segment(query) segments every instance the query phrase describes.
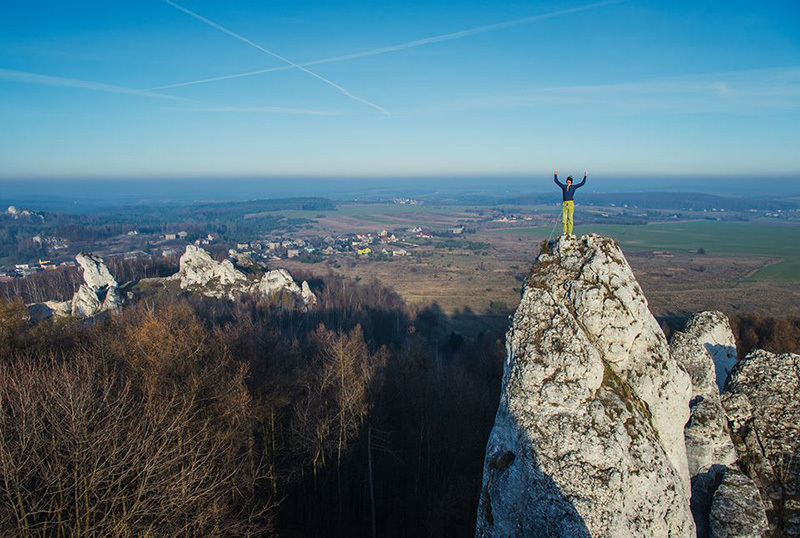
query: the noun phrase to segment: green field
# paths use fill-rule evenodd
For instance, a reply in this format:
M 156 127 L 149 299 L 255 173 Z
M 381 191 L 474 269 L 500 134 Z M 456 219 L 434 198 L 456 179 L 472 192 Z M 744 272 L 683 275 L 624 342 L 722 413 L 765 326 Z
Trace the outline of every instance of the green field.
M 284 216 L 290 218 L 314 218 L 318 216 L 332 216 L 355 217 L 370 221 L 380 221 L 379 216 L 410 215 L 417 215 L 451 213 L 462 213 L 467 209 L 475 209 L 471 206 L 445 206 L 425 205 L 381 204 L 344 204 L 337 206 L 337 210 L 280 210 L 267 212 L 263 214 Z
M 800 226 L 778 225 L 708 221 L 695 221 L 691 222 L 663 223 L 644 225 L 605 225 L 595 224 L 575 227 L 575 235 L 593 232 L 614 237 L 624 249 L 662 250 L 675 252 L 694 253 L 702 247 L 708 255 L 734 255 L 779 258 L 783 261 L 759 270 L 751 278 L 757 280 L 763 279 L 780 280 L 800 280 Z M 502 233 L 527 234 L 546 236 L 550 233 L 551 228 L 538 227 L 497 230 Z M 561 232 L 559 224 L 554 234 Z

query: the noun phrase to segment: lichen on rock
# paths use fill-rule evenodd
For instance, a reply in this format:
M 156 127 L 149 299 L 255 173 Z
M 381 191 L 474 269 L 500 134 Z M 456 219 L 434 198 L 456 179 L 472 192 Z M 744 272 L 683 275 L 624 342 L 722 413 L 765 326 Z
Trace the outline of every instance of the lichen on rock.
M 721 403 L 719 394 L 736 359 L 735 339 L 727 317 L 720 312 L 704 312 L 691 316 L 684 331 L 675 333 L 670 343 L 670 354 L 690 375 L 692 383 L 692 398 L 690 404 L 690 418 L 684 429 L 688 466 L 692 485 L 691 505 L 699 538 L 707 538 L 710 534 L 709 519 L 714 492 L 722 478 L 718 475 L 737 461 L 737 454 L 730 436 L 726 415 Z
M 755 482 L 765 505 L 771 529 L 777 535 L 800 536 L 800 354 L 776 354 L 758 350 L 751 353 L 733 368 L 722 399 L 730 424 L 741 467 Z
M 694 527 L 689 507 L 689 482 L 682 428 L 688 418 L 689 376 L 670 358 L 665 337 L 649 310 L 642 292 L 617 244 L 608 238 L 590 234 L 579 239 L 561 237 L 540 254 L 526 282 L 520 303 L 507 336 L 507 353 L 500 404 L 487 447 L 476 536 L 693 536 Z

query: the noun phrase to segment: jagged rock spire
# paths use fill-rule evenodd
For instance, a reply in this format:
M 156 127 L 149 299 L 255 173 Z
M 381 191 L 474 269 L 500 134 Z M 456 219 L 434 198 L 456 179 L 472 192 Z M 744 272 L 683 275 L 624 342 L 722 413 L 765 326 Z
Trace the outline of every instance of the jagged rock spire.
M 689 506 L 689 479 L 682 429 L 689 416 L 690 381 L 688 376 L 670 357 L 665 337 L 649 311 L 645 297 L 616 242 L 608 238 L 590 234 L 577 240 L 566 236 L 550 243 L 534 264 L 507 336 L 507 352 L 501 399 L 495 423 L 487 446 L 476 536 L 560 536 L 569 537 L 692 536 L 695 532 Z

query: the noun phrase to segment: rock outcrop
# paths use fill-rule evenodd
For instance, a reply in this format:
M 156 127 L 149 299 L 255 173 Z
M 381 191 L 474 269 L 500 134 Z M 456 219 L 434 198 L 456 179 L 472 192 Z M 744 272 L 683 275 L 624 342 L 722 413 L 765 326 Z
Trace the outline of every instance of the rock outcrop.
M 232 299 L 243 293 L 255 293 L 267 297 L 283 293 L 287 293 L 297 298 L 306 309 L 312 308 L 318 300 L 305 281 L 300 286 L 286 269 L 269 270 L 248 256 L 234 251 L 229 251 L 229 258 L 220 262 L 214 260 L 208 252 L 201 248 L 189 244 L 180 259 L 179 271 L 167 279 L 178 281 L 182 289 L 203 294 L 208 297 Z
M 180 259 L 179 271 L 170 277 L 142 279 L 138 284 L 147 283 L 151 284 L 177 281 L 181 289 L 202 294 L 209 297 L 233 299 L 243 293 L 253 293 L 268 297 L 286 294 L 306 311 L 317 305 L 317 298 L 306 281 L 299 285 L 284 268 L 267 271 L 265 267 L 246 255 L 232 251 L 230 258 L 219 262 L 213 259 L 208 252 L 190 244 Z M 33 322 L 56 316 L 92 317 L 104 312 L 120 310 L 124 302 L 124 296 L 117 282 L 109 271 L 102 258 L 92 254 L 80 253 L 75 257 L 83 270 L 84 281 L 70 301 L 50 301 L 27 305 L 28 315 Z M 129 282 L 126 287 L 134 285 Z
M 303 280 L 301 287 L 301 296 L 303 304 L 306 309 L 310 309 L 317 305 L 317 297 L 310 288 L 307 282 Z
M 800 536 L 800 355 L 792 354 L 778 355 L 759 350 L 753 352 L 734 367 L 722 399 L 730 424 L 741 467 L 755 482 L 766 506 L 772 536 Z
M 684 429 L 688 467 L 691 478 L 691 506 L 699 538 L 707 538 L 710 532 L 709 519 L 714 492 L 722 477 L 717 475 L 736 462 L 737 455 L 729 432 L 726 415 L 721 403 L 719 394 L 736 359 L 735 339 L 726 316 L 719 312 L 704 312 L 691 317 L 684 332 L 679 332 L 674 335 L 670 344 L 670 355 L 689 373 L 692 384 L 692 398 L 690 404 L 690 418 Z
M 722 312 L 710 311 L 693 315 L 689 320 L 684 331 L 674 335 L 671 342 L 671 351 L 684 369 L 690 374 L 694 393 L 709 395 L 722 392 L 726 381 L 737 360 L 735 339 L 728 319 Z
M 710 523 L 710 536 L 717 538 L 761 538 L 769 529 L 767 519 L 759 492 L 752 480 L 737 469 L 728 467 L 721 471 L 720 475 L 722 480 L 713 495 Z
M 4 213 L 16 220 L 22 218 L 37 218 L 40 220 L 44 220 L 44 216 L 42 214 L 26 209 L 19 209 L 12 205 L 8 207 Z
M 196 246 L 188 245 L 185 252 L 181 257 L 179 263 L 179 272 L 168 278 L 179 281 L 181 289 L 198 292 L 206 296 L 218 298 L 227 297 L 232 298 L 237 293 L 245 292 L 250 286 L 248 276 L 235 268 L 231 260 L 227 259 L 220 262 L 214 260 L 208 252 Z
M 646 299 L 616 242 L 593 234 L 578 239 L 561 237 L 540 254 L 524 286 L 522 298 L 507 335 L 507 354 L 500 405 L 487 447 L 476 536 L 559 536 L 570 537 L 693 536 L 695 530 L 689 506 L 689 477 L 682 429 L 689 416 L 690 377 L 671 359 L 665 337 L 647 307 Z
M 258 283 L 257 288 L 262 295 L 269 296 L 284 291 L 297 295 L 302 295 L 302 290 L 293 279 L 290 273 L 284 269 L 276 269 L 265 273 Z
M 102 258 L 93 254 L 80 253 L 75 257 L 83 271 L 83 282 L 70 301 L 48 301 L 41 303 L 34 303 L 27 306 L 30 320 L 37 321 L 55 316 L 60 317 L 73 316 L 86 318 L 95 316 L 104 312 L 117 312 L 125 301 L 116 281 L 109 271 Z
M 122 306 L 123 300 L 118 288 L 118 283 L 110 273 L 102 258 L 92 254 L 80 253 L 75 257 L 83 271 L 84 282 L 73 297 L 71 312 L 73 316 L 86 317 L 91 317 L 105 311 L 116 311 Z

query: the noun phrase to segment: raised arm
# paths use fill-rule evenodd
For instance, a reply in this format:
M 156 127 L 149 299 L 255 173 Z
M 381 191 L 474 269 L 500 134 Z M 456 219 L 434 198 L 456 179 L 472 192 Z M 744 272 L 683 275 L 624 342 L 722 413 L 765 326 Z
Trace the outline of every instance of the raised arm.
M 554 181 L 559 187 L 563 188 L 566 186 L 558 180 L 557 174 L 558 174 L 557 170 L 555 170 L 554 175 Z
M 584 174 L 583 180 L 579 183 L 573 186 L 576 188 L 576 189 L 583 186 L 585 184 L 587 177 L 586 171 Z

